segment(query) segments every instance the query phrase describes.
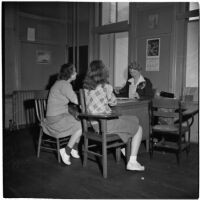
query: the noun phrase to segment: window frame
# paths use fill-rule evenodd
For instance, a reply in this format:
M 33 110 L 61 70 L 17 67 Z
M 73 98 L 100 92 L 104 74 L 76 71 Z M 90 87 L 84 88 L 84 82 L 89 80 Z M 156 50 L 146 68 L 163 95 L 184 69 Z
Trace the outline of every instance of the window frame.
M 99 19 L 95 20 L 98 22 L 94 28 L 93 30 L 95 35 L 97 36 L 98 40 L 96 44 L 98 44 L 97 51 L 98 49 L 98 58 L 100 58 L 100 36 L 106 34 L 113 34 L 115 35 L 115 33 L 127 32 L 128 34 L 128 63 L 129 61 L 129 53 L 130 55 L 129 48 L 130 48 L 129 46 L 130 36 L 129 38 L 131 28 L 129 23 L 130 19 L 130 2 L 129 5 L 129 19 L 127 20 L 122 21 L 109 24 L 103 25 L 102 24 L 102 4 L 104 2 L 102 2 L 100 3 L 99 3 L 98 7 L 96 7 L 97 10 L 95 11 L 99 14 L 95 16 Z M 114 85 L 114 68 L 112 71 L 113 74 L 111 75 L 113 83 Z M 114 65 L 115 59 L 113 56 L 113 67 Z M 116 13 L 116 19 L 117 17 L 117 11 Z M 115 45 L 113 45 L 113 48 L 115 48 Z M 114 37 L 113 39 L 115 40 L 115 36 Z
M 180 15 L 179 16 L 180 19 L 183 18 L 185 19 L 185 44 L 184 61 L 183 78 L 183 82 L 182 80 L 183 86 L 182 85 L 183 89 L 182 94 L 183 99 L 185 99 L 185 95 L 190 95 L 190 91 L 197 91 L 199 87 L 199 85 L 196 87 L 186 87 L 186 77 L 187 65 L 186 67 L 187 61 L 187 35 L 188 23 L 192 22 L 193 21 L 199 21 L 199 19 L 197 19 L 190 21 L 189 18 L 191 17 L 195 17 L 199 16 L 199 9 L 191 10 L 190 12 L 189 7 L 189 3 L 187 3 L 186 8 L 186 12 L 184 14 Z M 199 52 L 198 54 L 198 67 L 199 65 Z M 192 95 L 196 94 L 195 93 L 191 94 Z M 199 74 L 199 69 L 198 72 Z M 199 79 L 198 82 L 199 84 Z
M 103 9 L 102 11 L 103 8 L 102 3 L 111 3 L 109 2 L 102 2 L 100 3 L 99 4 L 99 26 L 102 26 L 116 24 L 122 22 L 129 22 L 130 10 L 130 2 L 128 2 L 129 4 L 129 12 L 128 19 L 127 20 L 119 21 L 118 23 L 118 4 L 120 3 L 124 3 L 122 2 L 115 2 L 116 4 L 116 11 L 115 15 L 116 13 L 115 17 L 115 21 L 117 22 L 113 23 L 102 25 L 102 17 Z

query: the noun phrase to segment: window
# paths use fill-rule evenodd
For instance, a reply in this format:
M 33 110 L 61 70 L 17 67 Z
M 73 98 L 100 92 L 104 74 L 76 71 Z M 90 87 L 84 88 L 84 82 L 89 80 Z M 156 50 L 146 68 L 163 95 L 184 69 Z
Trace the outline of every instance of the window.
M 190 21 L 189 23 L 188 21 L 187 34 L 187 45 L 186 64 L 186 87 L 198 87 L 198 48 L 198 35 L 199 25 L 198 21 Z
M 111 84 L 115 87 L 122 87 L 125 83 L 127 79 L 128 75 L 128 32 L 123 32 L 119 33 L 105 34 L 100 36 L 100 60 L 101 58 L 109 69 L 109 71 L 110 77 L 109 75 L 110 80 L 109 80 Z
M 126 81 L 128 77 L 128 32 L 121 32 L 123 33 L 119 33 L 115 34 L 115 51 L 114 56 L 115 54 L 114 61 L 115 66 L 114 71 L 114 87 L 122 87 Z
M 123 21 L 128 20 L 129 16 L 129 2 L 117 2 L 119 3 L 111 2 L 106 2 L 102 3 L 102 25 L 105 25 L 114 23 Z
M 99 56 L 103 61 L 109 69 L 109 80 L 111 84 L 115 87 L 120 87 L 124 85 L 126 81 L 128 74 L 128 30 L 129 8 L 129 2 L 103 2 L 101 8 L 101 16 L 102 25 L 107 25 L 105 30 L 104 27 L 106 26 L 101 26 L 96 28 L 101 31 L 99 32 L 100 44 L 99 50 L 100 54 Z M 121 22 L 120 24 L 117 22 Z
M 199 3 L 197 2 L 190 2 L 189 5 L 189 11 L 193 11 L 194 10 L 199 9 Z M 199 16 L 194 16 L 196 17 L 190 17 L 189 19 L 190 21 L 194 20 L 198 20 L 199 18 Z
M 198 52 L 199 47 L 199 43 L 198 39 L 199 33 L 199 14 L 195 14 L 197 15 L 195 17 L 193 13 L 192 15 L 192 11 L 199 9 L 199 4 L 196 2 L 192 2 L 190 3 L 189 4 L 189 16 L 193 16 L 191 17 L 189 17 L 187 25 L 187 41 L 186 60 L 186 69 L 185 90 L 184 95 L 192 95 L 194 100 L 198 100 L 198 80 L 199 76 L 198 72 L 199 62 L 199 50 Z

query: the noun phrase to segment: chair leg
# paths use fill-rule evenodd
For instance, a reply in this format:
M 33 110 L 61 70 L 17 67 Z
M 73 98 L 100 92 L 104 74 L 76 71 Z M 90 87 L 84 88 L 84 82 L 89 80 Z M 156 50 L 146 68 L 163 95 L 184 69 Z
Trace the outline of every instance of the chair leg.
M 146 152 L 149 152 L 149 139 L 146 139 Z
M 60 163 L 61 162 L 60 155 L 60 143 L 59 138 L 56 138 L 57 152 L 58 162 Z
M 190 150 L 190 130 L 189 128 L 188 137 L 188 142 L 187 140 L 188 146 L 186 148 L 186 153 L 188 157 Z
M 188 143 L 188 146 L 186 148 L 186 153 L 187 157 L 188 157 L 190 150 L 190 143 Z
M 149 147 L 150 159 L 152 159 L 153 155 L 153 147 L 154 149 L 153 144 L 153 138 L 151 138 L 149 142 Z
M 116 159 L 117 163 L 119 163 L 121 159 L 121 148 L 119 147 L 120 148 L 116 148 L 116 153 L 115 151 L 116 155 Z
M 84 136 L 84 150 L 83 163 L 83 167 L 86 167 L 87 163 L 87 158 L 88 160 L 87 156 L 88 158 L 88 138 Z
M 178 152 L 176 154 L 177 162 L 178 166 L 180 163 L 180 152 Z
M 103 170 L 103 177 L 106 178 L 107 178 L 107 154 L 106 141 L 103 141 L 102 146 L 102 156 Z
M 181 142 L 179 138 L 178 147 L 179 145 L 178 150 L 176 154 L 177 162 L 178 166 L 180 163 L 181 149 Z
M 186 153 L 187 157 L 189 156 L 190 148 L 190 144 L 186 149 Z
M 42 128 L 41 127 L 40 130 L 38 142 L 37 155 L 38 159 L 40 156 L 41 142 L 42 142 L 43 132 Z
M 130 158 L 131 152 L 131 138 L 130 138 L 127 143 L 126 148 L 126 154 L 125 152 L 126 156 L 126 162 L 127 164 Z

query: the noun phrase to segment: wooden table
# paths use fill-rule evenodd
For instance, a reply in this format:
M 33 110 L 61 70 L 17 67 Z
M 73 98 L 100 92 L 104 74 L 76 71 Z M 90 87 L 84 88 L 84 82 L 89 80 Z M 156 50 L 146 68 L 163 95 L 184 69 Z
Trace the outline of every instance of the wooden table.
M 183 113 L 184 116 L 190 115 L 194 115 L 198 113 L 199 110 L 198 103 L 188 102 L 182 102 L 182 106 L 185 111 Z
M 142 126 L 143 130 L 143 140 L 145 140 L 146 144 L 146 150 L 149 151 L 149 104 L 150 100 L 140 100 L 124 98 L 120 98 L 119 100 L 118 98 L 118 102 L 117 106 L 113 106 L 112 109 L 113 111 L 121 114 L 122 115 L 133 115 L 138 117 L 140 125 Z M 183 116 L 183 120 L 187 120 L 191 118 L 191 121 L 190 126 L 192 126 L 194 119 L 194 115 L 198 113 L 199 109 L 198 108 L 198 104 L 189 102 L 182 102 L 183 110 L 184 108 Z
M 125 99 L 118 99 L 118 103 L 117 106 L 113 106 L 112 109 L 115 112 L 119 113 L 123 115 L 133 115 L 138 117 L 140 125 L 142 126 L 143 130 L 143 140 L 145 140 L 146 144 L 146 150 L 149 151 L 149 113 L 148 109 L 149 105 L 149 100 L 141 100 L 127 99 L 123 98 Z
M 196 103 L 192 102 L 182 102 L 182 108 L 184 109 L 183 114 L 183 121 L 187 121 L 187 120 L 191 119 L 190 122 L 189 126 L 191 127 L 194 121 L 194 115 L 196 115 L 199 111 L 199 107 L 198 103 L 194 102 Z

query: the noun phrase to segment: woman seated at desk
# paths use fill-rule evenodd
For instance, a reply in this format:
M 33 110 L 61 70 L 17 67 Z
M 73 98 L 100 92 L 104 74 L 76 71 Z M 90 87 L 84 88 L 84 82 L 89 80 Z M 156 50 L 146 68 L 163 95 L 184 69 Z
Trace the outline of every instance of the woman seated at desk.
M 69 112 L 68 107 L 69 102 L 73 102 L 74 104 L 78 104 L 77 94 L 73 91 L 72 87 L 71 82 L 76 79 L 77 74 L 74 65 L 70 63 L 62 64 L 58 78 L 58 79 L 51 88 L 49 94 L 47 106 L 46 123 L 47 128 L 55 137 L 60 136 L 65 137 L 70 136 L 69 142 L 65 148 L 60 148 L 60 154 L 63 162 L 67 165 L 71 165 L 70 156 L 76 158 L 80 158 L 78 151 L 78 145 L 82 134 L 82 130 L 81 123 L 74 118 Z
M 108 82 L 108 70 L 105 66 L 103 62 L 99 60 L 96 60 L 91 63 L 86 76 L 83 86 L 85 93 L 86 103 L 86 107 L 88 112 L 93 114 L 102 113 L 110 113 L 111 111 L 110 105 L 113 106 L 117 104 L 116 96 L 113 94 L 113 90 L 112 86 Z M 143 134 L 142 128 L 139 124 L 139 119 L 135 116 L 123 115 L 116 119 L 107 121 L 107 134 L 111 134 L 114 133 L 118 134 L 121 139 L 125 142 L 127 142 L 129 138 L 132 138 L 131 147 L 131 155 L 127 167 L 128 170 L 144 171 L 144 166 L 137 162 L 137 156 L 139 148 L 141 143 L 142 137 L 142 132 Z M 98 132 L 98 124 L 92 123 L 94 129 Z
M 145 77 L 144 78 L 141 74 L 141 71 L 142 69 L 140 65 L 136 64 L 136 62 L 134 63 L 129 64 L 128 68 L 130 77 L 132 78 L 128 79 L 125 86 L 119 90 L 115 89 L 115 93 L 117 97 L 125 97 L 141 99 L 149 99 L 153 98 L 154 94 L 151 81 Z

